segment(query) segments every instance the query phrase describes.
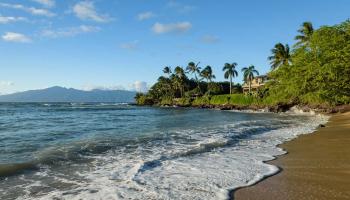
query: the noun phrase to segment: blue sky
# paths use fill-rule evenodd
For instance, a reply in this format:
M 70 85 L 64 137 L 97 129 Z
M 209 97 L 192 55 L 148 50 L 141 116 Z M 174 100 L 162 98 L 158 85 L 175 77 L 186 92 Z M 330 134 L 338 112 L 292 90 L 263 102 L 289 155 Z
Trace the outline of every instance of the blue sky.
M 211 65 L 219 81 L 223 79 L 222 67 L 225 62 L 237 62 L 239 70 L 243 67 L 253 64 L 262 73 L 266 73 L 269 69 L 267 58 L 273 45 L 278 42 L 293 44 L 293 39 L 301 23 L 305 21 L 311 21 L 315 27 L 337 24 L 349 18 L 350 0 L 307 0 L 291 0 L 287 1 L 275 0 L 266 1 L 256 0 L 223 0 L 219 1 L 209 0 L 74 0 L 67 1 L 57 0 L 0 0 L 0 93 L 4 94 L 31 89 L 45 88 L 56 85 L 81 89 L 108 88 L 114 89 L 118 88 L 131 89 L 144 87 L 144 82 L 151 86 L 161 74 L 164 66 L 185 66 L 190 61 L 201 62 L 201 66 Z M 234 80 L 241 83 L 241 76 Z

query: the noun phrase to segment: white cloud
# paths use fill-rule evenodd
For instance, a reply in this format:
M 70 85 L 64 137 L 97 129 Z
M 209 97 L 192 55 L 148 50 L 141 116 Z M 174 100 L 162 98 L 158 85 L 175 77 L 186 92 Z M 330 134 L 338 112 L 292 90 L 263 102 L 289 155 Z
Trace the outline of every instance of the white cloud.
M 139 41 L 135 40 L 135 41 L 127 43 L 124 43 L 120 45 L 120 48 L 125 49 L 131 50 L 135 50 L 139 47 L 138 46 Z
M 185 32 L 192 28 L 192 24 L 189 22 L 184 22 L 174 23 L 166 24 L 158 23 L 158 22 L 153 25 L 152 30 L 154 33 L 159 34 L 174 32 L 181 33 Z
M 147 12 L 139 13 L 137 17 L 138 20 L 141 21 L 149 19 L 155 17 L 155 14 L 154 13 L 149 11 L 150 12 Z
M 50 17 L 52 17 L 56 15 L 48 10 L 44 9 L 39 9 L 32 7 L 27 7 L 20 4 L 14 4 L 0 3 L 0 6 L 3 7 L 14 9 L 21 10 L 30 13 L 34 15 Z
M 110 21 L 110 18 L 108 16 L 99 14 L 97 12 L 93 2 L 89 1 L 82 1 L 73 6 L 73 11 L 77 17 L 83 20 L 92 20 L 98 22 L 106 22 Z
M 45 30 L 41 32 L 41 36 L 52 38 L 67 37 L 72 37 L 80 34 L 97 32 L 101 30 L 99 29 L 101 28 L 94 26 L 80 25 L 82 26 L 66 28 L 62 29 L 54 30 Z
M 15 84 L 11 81 L 0 81 L 0 87 L 9 87 L 14 85 Z
M 27 38 L 27 36 L 20 33 L 10 32 L 6 32 L 8 33 L 5 33 L 2 37 L 3 40 L 9 42 L 28 43 L 32 41 L 28 36 Z
M 55 0 L 31 0 L 33 1 L 43 5 L 50 8 L 55 6 Z
M 192 11 L 196 9 L 196 7 L 194 6 L 189 5 L 185 5 L 176 1 L 170 1 L 167 3 L 167 7 L 172 8 L 176 10 L 180 13 L 187 13 Z
M 27 19 L 23 17 L 19 17 L 5 16 L 1 16 L 0 14 L 0 24 L 5 24 L 15 22 L 23 21 L 27 21 Z
M 220 39 L 218 37 L 210 35 L 206 35 L 202 37 L 201 40 L 203 43 L 212 44 L 219 42 Z
M 144 93 L 148 91 L 148 87 L 146 82 L 140 81 L 135 81 L 131 86 L 132 89 L 138 92 L 142 92 Z

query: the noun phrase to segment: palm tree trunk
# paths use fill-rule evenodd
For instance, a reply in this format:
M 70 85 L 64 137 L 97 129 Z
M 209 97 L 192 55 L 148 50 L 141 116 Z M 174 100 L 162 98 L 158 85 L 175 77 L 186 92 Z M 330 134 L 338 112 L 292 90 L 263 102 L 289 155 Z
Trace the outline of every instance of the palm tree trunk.
M 251 94 L 251 79 L 249 79 L 249 94 Z
M 202 93 L 199 83 L 199 81 L 195 72 L 194 76 L 195 74 L 196 84 L 197 82 L 197 87 L 200 93 Z
M 230 76 L 230 94 L 232 94 L 232 76 Z
M 211 80 L 207 79 L 207 88 L 209 95 L 210 93 L 210 88 Z

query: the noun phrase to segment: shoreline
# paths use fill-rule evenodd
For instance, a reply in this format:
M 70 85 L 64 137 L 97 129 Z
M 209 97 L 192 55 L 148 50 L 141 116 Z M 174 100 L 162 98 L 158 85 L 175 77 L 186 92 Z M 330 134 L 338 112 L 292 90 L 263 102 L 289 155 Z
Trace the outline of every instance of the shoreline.
M 319 127 L 312 133 L 298 136 L 297 138 L 279 145 L 277 147 L 281 148 L 287 153 L 277 156 L 273 159 L 264 163 L 273 165 L 278 167 L 279 171 L 269 176 L 264 177 L 259 181 L 249 186 L 240 187 L 230 191 L 230 198 L 235 200 L 276 199 L 311 199 L 337 199 L 350 199 L 350 192 L 346 190 L 346 184 L 350 185 L 350 112 L 333 114 L 324 127 Z M 334 141 L 339 142 L 334 145 Z M 337 183 L 342 183 L 339 187 Z
M 185 105 L 187 106 L 175 104 L 167 105 L 145 105 L 133 104 L 136 106 L 145 106 L 165 108 L 171 107 L 184 108 L 210 109 L 222 110 L 226 110 L 242 112 L 248 111 L 267 113 L 285 113 L 290 111 L 298 113 L 303 113 L 328 114 L 332 114 L 332 115 L 340 113 L 350 112 L 350 104 L 341 105 L 335 106 L 324 106 L 318 105 L 318 106 L 294 104 L 280 104 L 272 106 L 242 105 L 218 104 L 214 104 L 192 105 Z

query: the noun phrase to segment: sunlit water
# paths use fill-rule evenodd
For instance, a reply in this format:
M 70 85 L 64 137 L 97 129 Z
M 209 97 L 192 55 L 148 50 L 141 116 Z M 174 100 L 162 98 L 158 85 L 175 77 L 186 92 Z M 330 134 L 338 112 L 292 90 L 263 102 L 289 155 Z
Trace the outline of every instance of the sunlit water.
M 312 132 L 317 125 L 325 122 L 326 118 L 307 114 L 303 115 L 262 113 L 246 113 L 226 111 L 176 108 L 161 108 L 139 107 L 122 104 L 75 104 L 0 104 L 0 199 L 154 199 L 227 199 L 229 191 L 238 187 L 251 184 L 266 176 L 277 172 L 278 168 L 262 162 L 285 152 L 275 146 L 298 135 Z

